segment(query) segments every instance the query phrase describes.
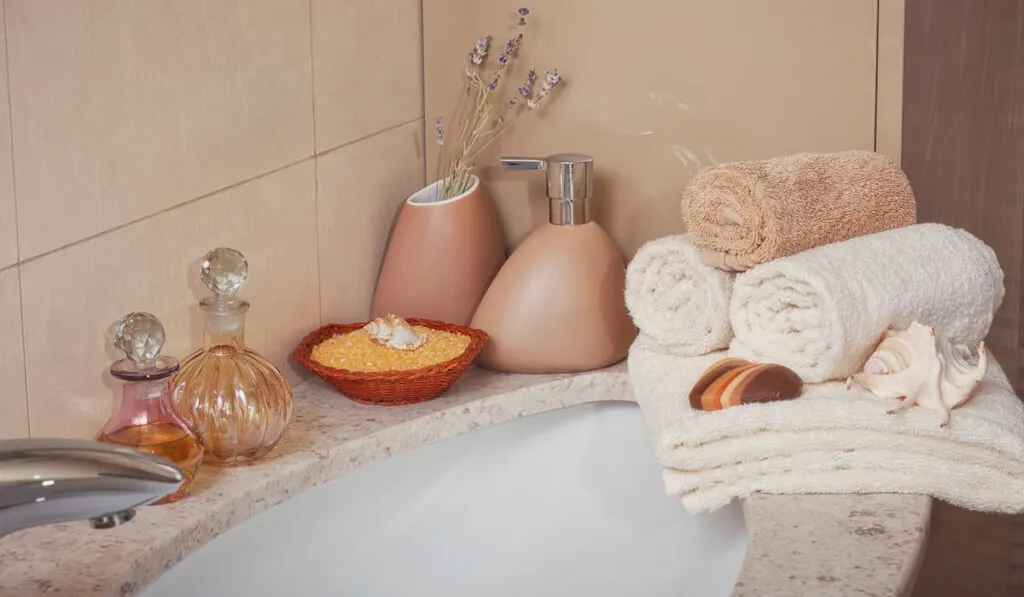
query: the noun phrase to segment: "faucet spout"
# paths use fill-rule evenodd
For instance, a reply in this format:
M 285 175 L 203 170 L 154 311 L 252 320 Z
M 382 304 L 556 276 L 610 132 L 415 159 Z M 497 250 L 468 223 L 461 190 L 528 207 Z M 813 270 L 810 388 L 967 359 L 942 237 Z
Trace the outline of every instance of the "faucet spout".
M 0 441 L 0 535 L 24 528 L 60 522 L 89 519 L 94 528 L 110 528 L 129 521 L 134 515 L 134 509 L 154 502 L 176 491 L 185 480 L 183 472 L 174 464 L 164 459 L 126 447 L 86 440 L 32 438 Z

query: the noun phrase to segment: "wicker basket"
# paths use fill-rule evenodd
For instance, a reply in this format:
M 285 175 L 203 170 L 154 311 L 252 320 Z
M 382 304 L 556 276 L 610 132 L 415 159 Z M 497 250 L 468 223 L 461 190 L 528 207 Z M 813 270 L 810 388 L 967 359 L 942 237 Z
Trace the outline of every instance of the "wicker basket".
M 310 356 L 313 348 L 330 337 L 355 331 L 363 327 L 366 323 L 338 324 L 328 324 L 307 335 L 293 353 L 294 359 L 332 385 L 347 397 L 360 403 L 378 405 L 406 405 L 430 400 L 445 392 L 463 373 L 481 350 L 488 338 L 487 334 L 481 330 L 430 320 L 410 318 L 407 323 L 439 330 L 462 334 L 470 337 L 470 342 L 464 352 L 452 360 L 413 370 L 377 372 L 357 372 L 325 366 L 312 360 Z

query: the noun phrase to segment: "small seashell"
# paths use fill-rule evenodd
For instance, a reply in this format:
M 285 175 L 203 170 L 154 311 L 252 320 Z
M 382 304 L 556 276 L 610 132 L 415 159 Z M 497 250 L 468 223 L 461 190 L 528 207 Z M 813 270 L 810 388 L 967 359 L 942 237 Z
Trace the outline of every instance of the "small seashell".
M 408 322 L 399 316 L 391 314 L 384 317 L 379 317 L 366 324 L 363 328 L 373 340 L 386 347 L 398 350 L 414 350 L 425 344 L 428 334 L 416 332 Z
M 379 340 L 391 338 L 392 332 L 391 327 L 386 319 L 382 317 L 378 317 L 378 318 L 368 323 L 364 328 L 373 338 Z
M 883 337 L 880 343 L 869 357 L 863 368 L 864 372 L 878 375 L 894 373 L 906 369 L 912 360 L 913 348 L 908 344 L 905 336 L 891 334 L 887 332 Z

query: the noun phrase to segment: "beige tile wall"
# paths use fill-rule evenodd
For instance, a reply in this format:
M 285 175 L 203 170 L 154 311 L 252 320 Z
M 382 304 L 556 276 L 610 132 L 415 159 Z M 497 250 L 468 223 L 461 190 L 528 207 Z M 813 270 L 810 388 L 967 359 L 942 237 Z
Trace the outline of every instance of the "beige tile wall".
M 153 310 L 168 326 L 168 353 L 181 357 L 199 343 L 197 260 L 207 248 L 227 244 L 243 250 L 251 261 L 249 340 L 296 381 L 304 376 L 285 357 L 304 332 L 324 321 L 351 320 L 365 316 L 389 226 L 402 200 L 422 184 L 437 149 L 424 141 L 424 115 L 446 114 L 468 46 L 477 35 L 492 31 L 499 39 L 518 2 L 503 0 L 357 0 L 251 0 L 246 2 L 75 0 L 5 0 L 0 32 L 0 264 L 0 436 L 37 435 L 91 436 L 116 404 L 118 389 L 105 373 L 112 357 L 108 335 L 113 320 L 131 309 Z M 557 0 L 536 5 L 522 62 L 561 67 L 569 82 L 548 113 L 526 120 L 480 163 L 495 196 L 510 244 L 515 245 L 545 216 L 540 177 L 504 174 L 492 166 L 500 153 L 589 152 L 597 158 L 599 186 L 594 212 L 628 254 L 648 238 L 679 230 L 678 191 L 697 168 L 708 163 L 794 151 L 870 147 L 898 153 L 899 39 L 902 0 L 780 0 L 767 4 L 738 0 L 636 0 L 630 3 Z
M 21 298 L 18 272 L 15 267 L 0 271 L 0 438 L 24 436 L 28 430 L 28 421 L 25 385 L 25 376 L 21 321 Z
M 365 289 L 374 287 L 385 247 L 386 237 L 382 232 L 389 229 L 400 207 L 392 202 L 366 202 L 367 197 L 408 195 L 408 189 L 422 187 L 423 171 L 393 167 L 397 163 L 423 163 L 423 122 L 419 120 L 378 135 L 360 143 L 317 157 L 317 171 L 319 210 L 321 312 L 326 321 L 355 321 L 369 312 L 371 296 Z M 360 260 L 354 260 L 348 257 L 354 246 L 360 248 Z M 387 176 L 365 177 L 363 172 L 391 173 Z
M 247 331 L 248 343 L 268 356 L 295 382 L 304 375 L 286 357 L 303 334 L 327 320 L 365 317 L 390 218 L 405 197 L 423 184 L 420 1 L 249 0 L 245 2 L 77 0 L 5 0 L 0 63 L 0 247 L 0 436 L 92 436 L 108 416 L 120 395 L 106 371 L 114 354 L 108 343 L 111 323 L 129 310 L 152 310 L 168 328 L 167 354 L 183 357 L 200 343 L 201 326 L 195 304 L 205 293 L 197 279 L 199 257 L 209 248 L 225 244 L 242 250 L 250 260 L 250 279 L 243 293 L 252 302 Z
M 876 60 L 885 66 L 885 85 L 892 83 L 890 64 L 900 56 L 892 50 L 902 27 L 891 22 L 901 16 L 902 0 L 633 0 L 629 2 L 594 2 L 590 0 L 552 0 L 534 3 L 522 54 L 510 74 L 512 89 L 521 84 L 527 66 L 561 69 L 568 82 L 546 112 L 528 116 L 477 163 L 496 200 L 508 243 L 514 246 L 547 217 L 542 176 L 502 171 L 495 166 L 500 154 L 543 155 L 560 152 L 580 152 L 594 155 L 596 172 L 595 219 L 609 230 L 627 256 L 646 240 L 683 230 L 679 212 L 679 192 L 698 168 L 717 162 L 767 157 L 792 152 L 876 147 Z M 467 53 L 475 38 L 492 32 L 497 44 L 503 44 L 519 0 L 424 0 L 425 111 L 428 122 L 451 111 Z M 884 131 L 899 131 L 898 112 L 877 113 Z M 427 143 L 427 173 L 435 173 L 436 144 Z M 878 30 L 888 35 L 883 52 L 878 52 Z M 898 105 L 891 88 L 887 87 L 886 106 Z
M 419 0 L 311 0 L 315 81 L 314 102 L 316 114 L 316 141 L 318 150 L 334 147 L 367 136 L 398 122 L 406 122 L 422 117 L 422 29 Z
M 11 155 L 10 113 L 7 109 L 6 84 L 0 91 L 0 269 L 18 262 L 18 245 L 15 196 L 13 186 L 13 163 Z M 3 42 L 0 48 L 0 75 L 7 71 L 6 32 L 4 15 L 0 14 L 0 38 Z M 5 77 L 0 77 L 1 82 Z

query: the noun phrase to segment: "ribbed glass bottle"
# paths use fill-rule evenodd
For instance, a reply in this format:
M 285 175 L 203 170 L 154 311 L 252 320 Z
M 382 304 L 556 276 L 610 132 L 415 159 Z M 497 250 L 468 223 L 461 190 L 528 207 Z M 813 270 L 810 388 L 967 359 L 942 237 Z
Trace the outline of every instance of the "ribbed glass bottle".
M 282 437 L 291 419 L 293 401 L 291 387 L 272 363 L 245 346 L 245 316 L 250 304 L 236 295 L 247 275 L 247 263 L 241 253 L 232 249 L 218 248 L 208 253 L 202 261 L 202 280 L 215 294 L 199 302 L 205 318 L 204 347 L 183 360 L 180 370 L 172 381 L 172 399 L 177 409 L 197 431 L 205 447 L 204 463 L 222 466 L 242 465 L 255 461 L 270 452 Z

